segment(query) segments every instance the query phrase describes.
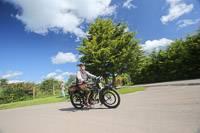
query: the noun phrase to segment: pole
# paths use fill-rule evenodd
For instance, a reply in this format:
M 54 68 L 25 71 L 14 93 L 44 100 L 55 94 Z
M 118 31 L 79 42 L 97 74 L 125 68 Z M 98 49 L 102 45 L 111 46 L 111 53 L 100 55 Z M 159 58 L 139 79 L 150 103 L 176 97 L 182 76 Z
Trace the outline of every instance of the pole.
M 35 87 L 33 87 L 33 100 L 35 100 Z
M 53 96 L 55 96 L 55 85 L 53 83 Z

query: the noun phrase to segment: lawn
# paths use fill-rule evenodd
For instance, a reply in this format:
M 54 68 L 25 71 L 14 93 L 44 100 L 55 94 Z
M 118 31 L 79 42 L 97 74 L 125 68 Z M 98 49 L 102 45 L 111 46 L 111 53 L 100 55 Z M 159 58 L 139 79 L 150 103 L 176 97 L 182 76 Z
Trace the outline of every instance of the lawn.
M 138 91 L 142 91 L 146 89 L 145 87 L 130 87 L 126 88 L 118 88 L 117 90 L 119 94 L 133 93 L 134 92 Z
M 0 105 L 0 110 L 4 109 L 13 108 L 27 106 L 35 105 L 44 104 L 53 103 L 60 102 L 64 102 L 69 101 L 69 95 L 65 96 L 67 97 L 51 97 L 43 98 L 32 100 L 25 101 L 19 102 L 17 102 L 5 104 Z M 116 90 L 120 93 L 118 94 L 134 93 L 133 92 L 145 90 L 145 87 L 129 87 L 127 88 L 119 88 Z

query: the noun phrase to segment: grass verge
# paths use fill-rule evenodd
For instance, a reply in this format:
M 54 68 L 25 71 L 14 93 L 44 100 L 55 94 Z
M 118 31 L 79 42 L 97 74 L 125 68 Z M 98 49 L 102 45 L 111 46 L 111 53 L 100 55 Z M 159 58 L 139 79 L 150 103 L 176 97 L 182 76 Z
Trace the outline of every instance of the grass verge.
M 118 88 L 117 90 L 119 94 L 133 93 L 134 92 L 138 91 L 142 91 L 146 89 L 146 87 L 129 87 L 125 88 Z
M 11 103 L 5 104 L 0 105 L 0 110 L 5 109 L 20 107 L 27 106 L 35 105 L 44 104 L 53 103 L 60 102 L 64 102 L 68 100 L 69 100 L 69 96 L 68 95 L 65 97 L 53 97 L 41 98 L 33 100 L 24 101 Z
M 63 98 L 64 97 L 51 97 L 43 98 L 32 100 L 25 101 L 19 102 L 17 102 L 5 104 L 0 105 L 0 110 L 5 109 L 20 107 L 27 106 L 35 105 L 44 104 L 53 103 L 60 102 L 64 102 L 69 100 L 69 95 L 67 95 L 67 96 Z M 117 90 L 119 93 L 120 94 L 132 93 L 137 91 L 141 91 L 147 89 L 144 87 L 130 87 L 126 88 L 118 88 Z

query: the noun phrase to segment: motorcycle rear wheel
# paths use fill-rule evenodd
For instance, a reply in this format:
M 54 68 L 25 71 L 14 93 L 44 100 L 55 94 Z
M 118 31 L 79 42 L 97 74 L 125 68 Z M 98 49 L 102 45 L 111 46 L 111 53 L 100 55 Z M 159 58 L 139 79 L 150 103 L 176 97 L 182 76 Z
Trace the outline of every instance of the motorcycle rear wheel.
M 84 107 L 84 103 L 82 98 L 79 93 L 75 93 L 71 95 L 70 96 L 70 100 L 73 106 L 77 109 L 82 109 Z

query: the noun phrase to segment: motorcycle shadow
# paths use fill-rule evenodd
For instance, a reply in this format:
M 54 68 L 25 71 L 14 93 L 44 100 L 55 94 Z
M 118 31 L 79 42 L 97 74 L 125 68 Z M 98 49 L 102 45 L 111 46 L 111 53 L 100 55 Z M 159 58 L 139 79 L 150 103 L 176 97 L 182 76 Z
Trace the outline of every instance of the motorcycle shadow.
M 97 108 L 93 107 L 84 107 L 81 109 L 77 109 L 73 107 L 69 108 L 62 108 L 58 110 L 63 111 L 73 112 L 84 111 L 95 110 L 100 109 L 109 109 L 111 108 L 103 107 L 95 107 Z

